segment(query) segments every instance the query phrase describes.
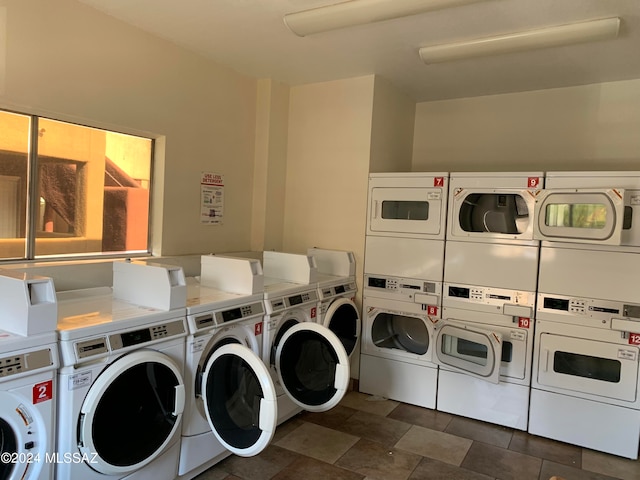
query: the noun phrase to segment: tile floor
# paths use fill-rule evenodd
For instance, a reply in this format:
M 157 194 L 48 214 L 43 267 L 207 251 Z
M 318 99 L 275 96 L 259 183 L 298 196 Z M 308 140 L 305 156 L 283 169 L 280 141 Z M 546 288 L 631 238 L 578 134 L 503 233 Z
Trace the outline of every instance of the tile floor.
M 344 480 L 425 480 L 429 479 L 446 480 L 547 480 L 555 474 L 569 480 L 640 480 L 640 461 L 633 461 L 533 436 L 523 432 L 393 401 L 380 399 L 351 390 L 337 407 L 326 413 L 301 413 L 278 428 L 271 446 L 258 456 L 250 458 L 229 457 L 196 478 L 200 480 L 313 480 L 317 479 Z

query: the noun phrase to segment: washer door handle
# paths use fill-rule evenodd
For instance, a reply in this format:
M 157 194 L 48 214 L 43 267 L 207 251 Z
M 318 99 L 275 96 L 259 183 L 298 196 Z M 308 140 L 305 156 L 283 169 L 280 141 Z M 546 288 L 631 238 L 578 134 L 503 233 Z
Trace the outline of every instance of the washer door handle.
M 549 355 L 549 351 L 550 350 L 547 349 L 543 350 L 544 359 L 542 360 L 544 361 L 543 366 L 543 371 L 546 372 L 548 371 Z
M 186 397 L 184 384 L 180 384 L 175 386 L 175 408 L 173 412 L 173 416 L 178 416 L 182 414 L 184 410 Z

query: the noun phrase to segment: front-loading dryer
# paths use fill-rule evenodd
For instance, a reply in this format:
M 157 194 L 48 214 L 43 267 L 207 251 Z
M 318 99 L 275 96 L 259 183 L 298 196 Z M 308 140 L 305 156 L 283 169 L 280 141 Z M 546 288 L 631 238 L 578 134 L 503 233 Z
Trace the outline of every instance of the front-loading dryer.
M 56 477 L 60 479 L 111 480 L 157 479 L 173 480 L 177 474 L 183 413 L 185 401 L 184 369 L 186 326 L 185 307 L 166 311 L 144 307 L 113 299 L 111 288 L 104 287 L 58 293 L 58 329 L 61 364 L 58 377 L 59 388 L 57 454 L 61 461 L 57 462 Z
M 0 330 L 0 432 L 2 459 L 0 463 L 0 478 L 10 480 L 50 480 L 54 478 L 54 468 L 56 461 L 55 448 L 55 407 L 57 399 L 57 381 L 58 355 L 57 338 L 55 332 L 24 336 Z
M 262 360 L 262 333 L 265 309 L 262 293 L 251 295 L 232 293 L 202 286 L 196 279 L 187 278 L 187 320 L 189 331 L 186 343 L 185 378 L 186 386 L 186 402 L 183 423 L 179 471 L 180 478 L 191 478 L 223 459 L 231 453 L 242 456 L 258 455 L 269 444 L 275 431 L 277 416 L 277 405 L 275 388 L 268 370 Z
M 330 330 L 316 321 L 318 304 L 317 284 L 300 284 L 288 282 L 279 279 L 264 277 L 264 296 L 266 311 L 263 333 L 263 361 L 268 365 L 276 388 L 278 405 L 278 425 L 303 410 L 319 412 L 328 410 L 338 404 L 347 391 L 350 374 L 349 357 L 340 339 Z

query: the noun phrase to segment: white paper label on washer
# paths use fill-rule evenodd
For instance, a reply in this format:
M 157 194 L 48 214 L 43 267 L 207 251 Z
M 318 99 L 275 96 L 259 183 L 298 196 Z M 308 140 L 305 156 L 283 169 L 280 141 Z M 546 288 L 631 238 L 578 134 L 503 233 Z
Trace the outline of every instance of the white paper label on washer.
M 632 195 L 630 198 L 630 204 L 633 205 L 640 205 L 640 195 Z
M 441 193 L 439 192 L 428 192 L 427 197 L 428 200 L 439 200 L 441 197 Z
M 92 375 L 90 371 L 84 372 L 73 375 L 68 379 L 68 390 L 73 390 L 85 387 L 91 384 L 92 380 Z
M 636 351 L 632 350 L 623 349 L 619 349 L 618 352 L 618 358 L 621 359 L 636 361 Z
M 512 340 L 523 341 L 526 339 L 526 336 L 524 332 L 518 331 L 510 331 L 510 337 Z
M 201 338 L 199 338 L 190 343 L 189 350 L 193 353 L 199 352 L 203 350 L 205 346 L 205 339 Z

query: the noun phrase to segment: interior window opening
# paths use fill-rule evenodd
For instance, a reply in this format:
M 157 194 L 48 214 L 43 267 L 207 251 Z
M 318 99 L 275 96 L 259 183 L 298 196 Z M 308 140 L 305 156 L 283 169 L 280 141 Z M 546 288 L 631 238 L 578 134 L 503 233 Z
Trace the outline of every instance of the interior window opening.
M 603 229 L 607 223 L 607 208 L 605 204 L 585 203 L 565 203 L 563 204 L 550 204 L 546 206 L 545 217 L 545 225 L 551 227 L 562 227 L 592 229 Z
M 382 210 L 381 215 L 383 219 L 411 220 L 414 221 L 425 221 L 429 219 L 429 203 L 425 201 L 401 201 L 397 200 L 391 201 L 387 200 L 382 202 Z
M 423 322 L 420 318 L 404 316 L 399 314 L 389 313 L 384 312 L 376 316 L 372 326 L 372 341 L 378 347 L 385 348 L 396 349 L 419 355 L 423 355 L 427 353 L 429 346 L 429 337 L 428 332 Z

